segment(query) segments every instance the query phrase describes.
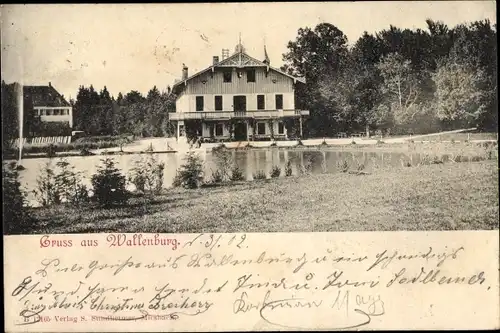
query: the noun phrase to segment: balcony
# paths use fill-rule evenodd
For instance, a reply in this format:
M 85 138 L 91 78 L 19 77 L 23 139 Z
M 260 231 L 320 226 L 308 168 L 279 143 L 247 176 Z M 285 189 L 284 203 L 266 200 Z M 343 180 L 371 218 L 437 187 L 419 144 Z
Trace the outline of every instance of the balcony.
M 309 110 L 298 110 L 294 109 L 292 110 L 261 110 L 239 111 L 220 111 L 210 112 L 206 111 L 190 112 L 182 112 L 170 113 L 169 116 L 170 120 L 192 120 L 196 119 L 201 120 L 218 120 L 241 119 L 246 119 L 250 118 L 259 119 L 280 118 L 285 117 L 290 117 L 309 116 Z

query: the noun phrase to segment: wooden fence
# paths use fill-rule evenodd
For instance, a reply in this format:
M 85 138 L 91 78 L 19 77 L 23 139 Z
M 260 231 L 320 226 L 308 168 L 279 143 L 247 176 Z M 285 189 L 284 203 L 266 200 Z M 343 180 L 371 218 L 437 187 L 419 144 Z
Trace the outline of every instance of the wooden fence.
M 53 137 L 39 137 L 27 138 L 23 138 L 23 145 L 43 146 L 51 144 L 67 144 L 71 143 L 71 136 L 57 136 Z M 15 139 L 13 143 L 14 148 L 19 146 L 19 139 Z

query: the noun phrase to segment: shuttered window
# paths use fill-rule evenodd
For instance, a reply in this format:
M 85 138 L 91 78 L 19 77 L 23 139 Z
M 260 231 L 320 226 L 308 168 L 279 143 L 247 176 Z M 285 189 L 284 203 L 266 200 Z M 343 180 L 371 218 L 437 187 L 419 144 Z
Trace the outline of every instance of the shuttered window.
M 223 109 L 223 97 L 221 96 L 215 96 L 215 110 L 218 111 L 222 111 Z
M 257 109 L 260 110 L 264 110 L 265 108 L 265 95 L 258 95 L 257 98 Z
M 277 109 L 279 109 L 277 110 L 283 109 L 283 96 L 282 94 L 278 94 L 275 96 L 276 108 Z
M 202 96 L 196 96 L 196 111 L 203 111 L 204 109 L 204 97 Z
M 247 82 L 256 82 L 256 80 L 255 69 L 251 69 L 247 70 Z

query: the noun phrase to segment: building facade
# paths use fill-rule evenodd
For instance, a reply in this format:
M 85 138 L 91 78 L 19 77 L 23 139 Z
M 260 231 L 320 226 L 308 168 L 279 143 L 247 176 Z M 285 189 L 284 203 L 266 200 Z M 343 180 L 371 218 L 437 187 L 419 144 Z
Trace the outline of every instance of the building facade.
M 71 106 L 59 92 L 49 82 L 48 86 L 23 86 L 23 95 L 25 107 L 29 107 L 31 109 L 35 116 L 39 117 L 42 122 L 54 122 L 62 124 L 66 123 L 71 129 L 73 126 L 73 111 Z
M 246 54 L 240 42 L 236 47 L 233 55 L 229 56 L 224 55 L 220 61 L 218 56 L 214 56 L 212 65 L 189 77 L 187 67 L 183 66 L 182 79 L 174 84 L 172 90 L 177 96 L 175 113 L 170 113 L 170 118 L 177 126 L 177 137 L 182 139 L 186 134 L 186 126 L 195 126 L 196 134 L 205 139 L 243 141 L 265 139 L 286 139 L 288 135 L 284 120 L 295 118 L 301 125 L 302 117 L 310 115 L 308 111 L 295 109 L 295 89 L 297 84 L 305 84 L 304 80 L 290 75 L 270 66 L 266 51 L 266 60 L 260 61 Z

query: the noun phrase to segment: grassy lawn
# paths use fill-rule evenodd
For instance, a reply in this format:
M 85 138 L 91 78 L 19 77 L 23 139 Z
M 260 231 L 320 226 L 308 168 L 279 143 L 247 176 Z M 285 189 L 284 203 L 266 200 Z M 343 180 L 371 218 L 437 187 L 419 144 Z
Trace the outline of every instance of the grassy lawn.
M 172 189 L 151 199 L 139 198 L 132 199 L 126 208 L 102 209 L 94 207 L 70 208 L 62 206 L 32 209 L 38 224 L 33 226 L 33 233 L 139 232 L 170 232 L 174 233 L 221 232 L 375 231 L 404 230 L 441 230 L 498 229 L 498 160 L 476 162 L 450 163 L 384 170 L 380 169 L 369 175 L 355 175 L 346 173 L 311 175 L 240 183 L 227 186 L 194 190 Z

